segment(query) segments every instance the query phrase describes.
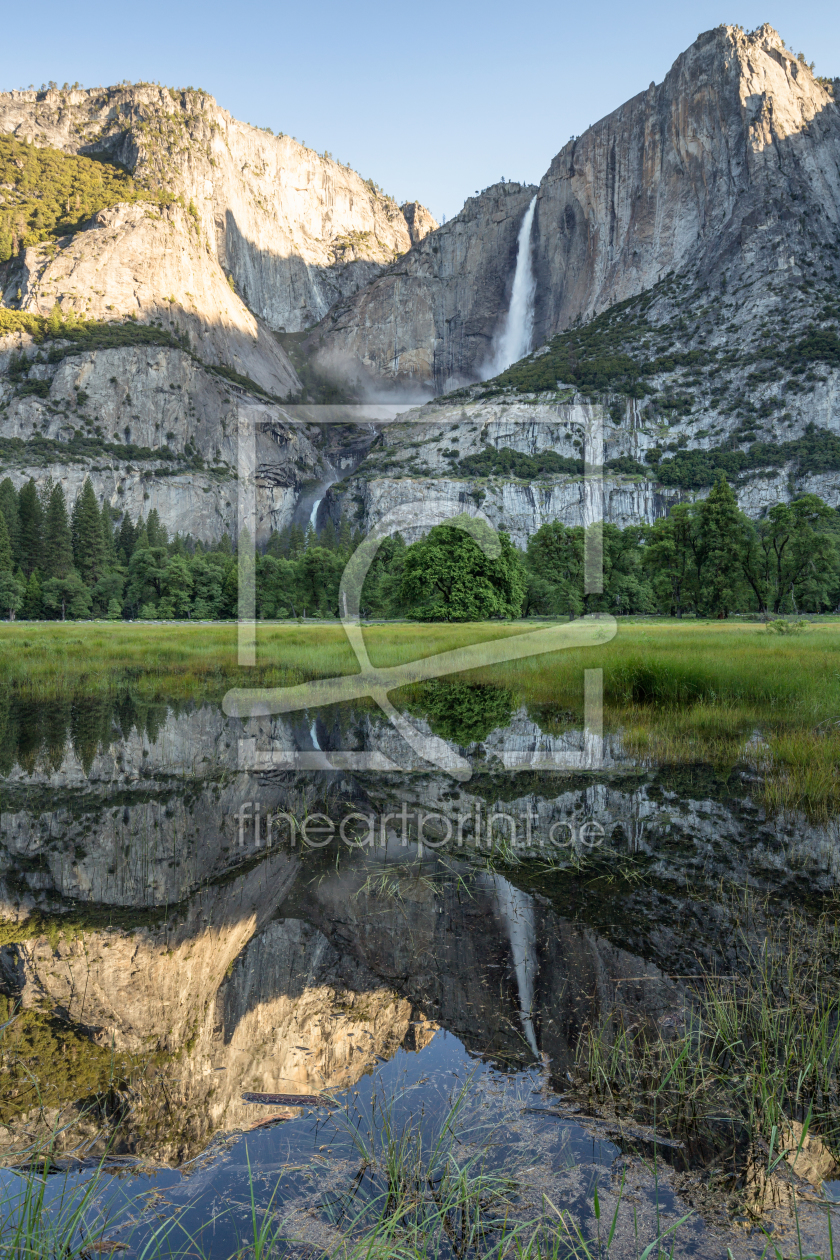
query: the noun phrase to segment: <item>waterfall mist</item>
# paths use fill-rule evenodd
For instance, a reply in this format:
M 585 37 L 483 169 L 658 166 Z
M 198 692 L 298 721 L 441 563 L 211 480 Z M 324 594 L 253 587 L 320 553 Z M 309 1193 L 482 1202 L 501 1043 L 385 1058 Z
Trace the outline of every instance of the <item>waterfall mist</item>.
M 533 335 L 534 301 L 536 282 L 532 264 L 531 233 L 537 198 L 536 194 L 529 203 L 518 234 L 517 258 L 509 309 L 501 328 L 494 337 L 489 358 L 481 369 L 483 379 L 488 379 L 502 372 L 529 352 Z

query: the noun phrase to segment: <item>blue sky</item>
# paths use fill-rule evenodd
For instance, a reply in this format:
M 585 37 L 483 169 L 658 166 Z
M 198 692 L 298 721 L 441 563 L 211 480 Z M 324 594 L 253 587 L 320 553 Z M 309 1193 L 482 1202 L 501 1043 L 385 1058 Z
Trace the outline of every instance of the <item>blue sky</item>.
M 36 21 L 27 6 L 11 6 L 4 16 L 0 84 L 4 88 L 77 80 L 87 86 L 140 79 L 204 87 L 237 118 L 287 133 L 350 164 L 399 199 L 421 199 L 438 218 L 456 213 L 467 196 L 502 177 L 537 182 L 561 144 L 655 80 L 660 82 L 675 58 L 699 33 L 725 21 L 750 29 L 768 20 L 796 53 L 802 50 L 820 74 L 840 75 L 840 6 L 835 1 L 804 4 L 739 2 L 602 4 L 433 0 L 411 5 L 368 0 L 352 5 L 323 0 L 319 4 L 183 2 L 77 6 L 40 0 Z

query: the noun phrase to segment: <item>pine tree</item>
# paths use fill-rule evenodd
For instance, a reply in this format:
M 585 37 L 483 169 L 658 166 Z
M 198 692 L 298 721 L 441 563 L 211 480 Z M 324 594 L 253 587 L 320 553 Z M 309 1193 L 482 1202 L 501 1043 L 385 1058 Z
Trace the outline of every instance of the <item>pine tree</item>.
M 5 516 L 1 511 L 0 514 L 0 573 L 5 572 L 11 573 L 13 568 L 13 555 L 11 542 Z
M 74 504 L 72 518 L 72 541 L 75 566 L 82 579 L 88 586 L 92 586 L 102 574 L 104 566 L 104 551 L 100 513 L 95 494 L 89 478 L 87 478 L 81 491 Z
M 18 494 L 10 478 L 6 477 L 0 484 L 0 512 L 5 518 L 14 564 L 19 564 L 19 525 Z
M 51 495 L 56 483 L 51 475 L 48 475 L 42 483 L 39 489 L 38 494 L 39 500 L 44 518 L 45 519 Z
M 42 588 L 37 569 L 30 577 L 25 590 L 21 615 L 25 620 L 37 620 L 42 618 L 44 614 L 42 592 Z
M 352 549 L 352 533 L 350 523 L 347 517 L 343 517 L 341 521 L 338 533 L 338 546 L 340 550 L 349 556 Z
M 146 526 L 149 540 L 149 546 L 153 548 L 158 547 L 166 547 L 168 543 L 168 537 L 167 532 L 161 523 L 158 513 L 156 509 L 152 509 L 149 515 Z
M 113 566 L 117 561 L 117 555 L 116 542 L 110 510 L 108 503 L 103 503 L 100 516 L 102 533 L 104 563 L 106 567 Z
M 271 556 L 278 558 L 287 556 L 289 548 L 289 530 L 288 527 L 279 532 L 273 530 L 265 549 L 265 554 Z
M 28 578 L 34 569 L 41 567 L 43 542 L 43 514 L 34 478 L 30 480 L 20 491 L 18 504 L 19 520 L 19 562 L 24 575 Z
M 328 517 L 322 529 L 319 542 L 322 547 L 332 551 L 336 550 L 337 542 L 335 527 L 330 517 Z
M 47 578 L 65 578 L 73 565 L 73 552 L 70 527 L 62 485 L 55 485 L 49 499 L 44 526 L 44 549 L 42 571 Z
M 136 540 L 136 533 L 131 521 L 130 516 L 127 511 L 123 516 L 116 543 L 119 559 L 123 564 L 128 565 L 134 549 Z
M 290 558 L 295 559 L 303 552 L 305 545 L 305 536 L 302 528 L 298 525 L 293 525 L 289 532 L 289 539 L 288 554 Z
M 705 568 L 701 601 L 707 613 L 726 617 L 737 606 L 742 582 L 741 552 L 743 536 L 743 518 L 734 495 L 723 473 L 719 473 L 714 486 L 699 508 L 700 528 Z

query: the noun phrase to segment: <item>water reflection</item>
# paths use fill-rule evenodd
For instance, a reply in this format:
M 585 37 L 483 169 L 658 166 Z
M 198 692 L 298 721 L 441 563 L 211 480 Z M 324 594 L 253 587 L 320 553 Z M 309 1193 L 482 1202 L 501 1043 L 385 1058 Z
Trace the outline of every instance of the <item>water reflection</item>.
M 534 1090 L 544 1103 L 565 1087 L 583 1026 L 616 1012 L 627 1026 L 678 1026 L 691 999 L 682 977 L 702 966 L 724 970 L 733 964 L 731 887 L 802 901 L 833 888 L 839 864 L 836 829 L 763 816 L 739 778 L 701 767 L 669 772 L 638 768 L 614 743 L 601 773 L 560 776 L 503 772 L 504 757 L 537 748 L 574 747 L 581 733 L 563 721 L 545 729 L 508 697 L 457 693 L 451 714 L 435 688 L 414 707 L 414 716 L 472 760 L 473 775 L 465 784 L 439 771 L 396 775 L 305 774 L 240 766 L 241 740 L 266 750 L 356 747 L 396 757 L 394 729 L 365 707 L 291 719 L 228 720 L 215 704 L 147 704 L 129 696 L 35 706 L 6 702 L 0 736 L 0 912 L 3 920 L 0 971 L 6 1019 L 19 1012 L 0 1044 L 5 1069 L 0 1088 L 0 1147 L 9 1158 L 59 1128 L 65 1153 L 85 1139 L 90 1148 L 174 1168 L 209 1151 L 206 1169 L 172 1177 L 144 1172 L 144 1190 L 182 1203 L 194 1227 L 211 1196 L 242 1196 L 243 1165 L 224 1137 L 243 1133 L 271 1168 L 312 1156 L 319 1119 L 302 1115 L 272 1128 L 251 1130 L 267 1113 L 242 1099 L 242 1092 L 367 1094 L 387 1071 L 441 1084 L 440 1073 L 479 1073 L 501 1109 Z M 340 820 L 354 812 L 376 819 L 364 844 L 365 826 L 319 850 L 301 844 L 299 824 L 316 813 Z M 552 1158 L 581 1162 L 609 1164 L 619 1151 L 570 1120 L 564 1146 L 553 1130 Z M 488 818 L 512 817 L 519 865 L 487 866 Z M 603 834 L 597 847 L 546 843 L 595 821 Z M 351 1154 L 334 1133 L 330 1176 L 338 1193 Z M 296 820 L 293 846 L 279 827 L 269 848 L 265 819 L 278 812 Z M 463 822 L 437 850 L 441 826 L 417 822 L 422 813 Z M 289 1192 L 301 1211 L 312 1188 L 310 1167 Z

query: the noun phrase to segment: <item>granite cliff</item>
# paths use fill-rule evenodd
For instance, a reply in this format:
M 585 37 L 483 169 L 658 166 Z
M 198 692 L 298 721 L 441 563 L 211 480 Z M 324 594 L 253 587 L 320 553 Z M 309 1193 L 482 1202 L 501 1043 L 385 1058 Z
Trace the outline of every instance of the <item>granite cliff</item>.
M 673 271 L 717 288 L 725 281 L 731 289 L 760 279 L 798 285 L 812 274 L 833 274 L 840 210 L 840 115 L 831 82 L 819 80 L 768 25 L 747 35 L 741 28 L 723 26 L 702 35 L 675 63 L 660 86 L 654 84 L 561 148 L 536 190 L 499 184 L 468 200 L 462 213 L 415 248 L 366 289 L 333 310 L 322 329 L 324 349 L 359 356 L 367 371 L 447 391 L 458 378 L 477 379 L 510 294 L 517 230 L 533 192 L 538 193 L 532 240 L 536 275 L 535 346 L 572 324 L 649 289 Z M 459 286 L 469 291 L 470 303 L 458 302 L 459 317 L 452 321 L 447 296 Z
M 772 28 L 721 26 L 698 37 L 664 78 L 563 146 L 537 187 L 501 183 L 468 200 L 460 214 L 440 228 L 418 202 L 400 206 L 349 168 L 296 142 L 235 121 L 204 92 L 148 86 L 0 94 L 0 134 L 63 154 L 86 154 L 132 173 L 134 201 L 104 206 L 76 231 L 24 247 L 0 267 L 6 334 L 0 343 L 0 461 L 13 480 L 60 478 L 72 495 L 86 474 L 114 509 L 157 509 L 170 532 L 185 529 L 208 540 L 234 528 L 236 437 L 257 420 L 259 538 L 288 524 L 325 493 L 329 514 L 369 528 L 389 507 L 433 492 L 463 509 L 479 504 L 521 544 L 545 519 L 582 520 L 583 484 L 574 467 L 519 478 L 493 461 L 506 450 L 580 460 L 580 424 L 597 418 L 605 429 L 606 520 L 651 522 L 678 498 L 703 492 L 734 451 L 738 500 L 752 514 L 806 489 L 840 504 L 840 117 L 838 80 L 818 79 Z M 412 401 L 445 394 L 375 440 L 291 427 L 284 402 L 394 397 Z M 532 353 L 489 382 L 487 364 L 510 305 L 523 219 L 536 197 L 528 250 L 534 274 Z M 27 319 L 47 320 L 57 303 L 63 313 L 120 329 L 120 346 L 85 347 L 58 332 L 34 335 Z
M 13 483 L 61 481 L 71 503 L 88 475 L 100 499 L 135 518 L 156 508 L 167 529 L 208 540 L 236 530 L 236 464 L 239 433 L 257 429 L 260 538 L 290 522 L 303 484 L 334 476 L 330 448 L 317 431 L 291 428 L 279 402 L 307 395 L 283 343 L 283 335 L 304 329 L 437 225 L 423 206 L 410 202 L 402 208 L 349 168 L 297 142 L 233 120 L 207 94 L 142 84 L 96 90 L 58 89 L 0 94 L 0 135 L 54 154 L 92 156 L 109 169 L 131 172 L 134 200 L 105 206 L 81 224 L 28 243 L 24 192 L 10 182 L 0 205 L 19 209 L 11 255 L 0 267 L 0 464 Z M 339 472 L 349 459 L 333 451 Z M 61 317 L 54 328 L 46 324 L 56 309 Z
M 252 312 L 275 331 L 299 332 L 326 313 L 336 299 L 358 288 L 436 224 L 426 210 L 414 203 L 403 209 L 350 168 L 293 140 L 235 120 L 208 94 L 195 90 L 176 91 L 148 83 L 103 89 L 0 93 L 0 130 L 33 143 L 71 153 L 84 153 L 119 164 L 152 190 L 166 190 L 188 205 L 196 236 L 211 258 L 220 265 Z M 137 240 L 135 254 L 149 260 L 149 241 Z M 196 294 L 175 290 L 176 304 Z M 168 298 L 165 278 L 157 297 Z M 138 298 L 138 311 L 149 301 Z M 88 302 L 98 295 L 86 291 Z
M 368 526 L 393 505 L 434 492 L 466 511 L 478 503 L 521 544 L 546 519 L 582 524 L 584 495 L 580 473 L 516 477 L 502 471 L 504 450 L 532 456 L 548 449 L 567 460 L 581 460 L 581 427 L 597 419 L 605 434 L 605 519 L 621 524 L 657 519 L 675 499 L 705 493 L 718 467 L 728 471 L 744 510 L 758 516 L 776 501 L 809 491 L 840 505 L 840 117 L 838 81 L 819 80 L 769 26 L 747 34 L 739 27 L 720 27 L 699 37 L 664 78 L 564 146 L 538 186 L 532 232 L 534 351 L 494 380 L 478 384 L 510 299 L 517 232 L 533 190 L 494 186 L 358 294 L 338 304 L 311 336 L 323 355 L 356 362 L 360 372 L 445 393 L 460 379 L 474 382 L 412 414 L 374 447 L 333 515 L 350 514 Z M 501 203 L 510 208 L 504 244 L 490 254 L 479 250 Z M 448 295 L 460 287 L 471 292 L 470 321 L 449 318 Z M 496 268 L 499 250 L 508 253 L 501 286 Z

